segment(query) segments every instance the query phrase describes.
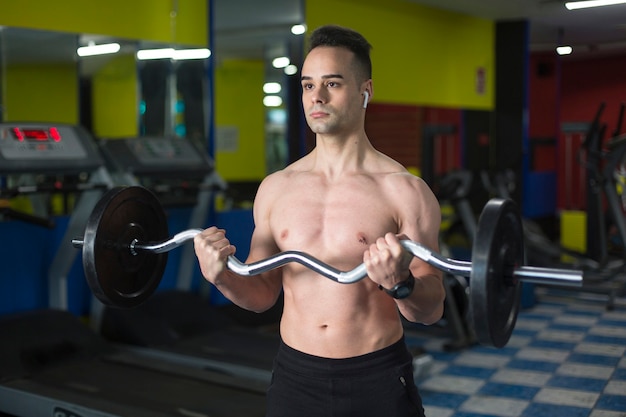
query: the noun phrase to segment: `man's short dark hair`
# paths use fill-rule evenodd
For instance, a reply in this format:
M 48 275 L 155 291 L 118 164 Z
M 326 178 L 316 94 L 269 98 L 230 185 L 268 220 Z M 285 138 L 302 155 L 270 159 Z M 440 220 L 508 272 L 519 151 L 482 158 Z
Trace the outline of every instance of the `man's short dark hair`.
M 370 56 L 370 52 L 372 48 L 371 44 L 359 33 L 351 29 L 335 25 L 326 25 L 318 28 L 311 33 L 309 51 L 317 47 L 323 46 L 336 47 L 343 47 L 354 53 L 357 64 L 362 72 L 366 80 L 372 78 L 372 65 Z

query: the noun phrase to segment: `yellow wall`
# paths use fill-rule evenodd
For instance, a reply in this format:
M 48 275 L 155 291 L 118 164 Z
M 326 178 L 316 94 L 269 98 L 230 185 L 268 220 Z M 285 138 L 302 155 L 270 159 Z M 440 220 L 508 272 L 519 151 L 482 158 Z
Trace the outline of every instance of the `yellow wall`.
M 71 64 L 47 64 L 25 65 L 14 65 L 6 68 L 3 98 L 5 104 L 4 121 L 22 121 L 55 122 L 74 124 L 78 123 L 78 79 L 76 66 Z
M 561 243 L 564 247 L 581 253 L 585 253 L 587 244 L 586 213 L 582 211 L 570 210 L 562 210 L 560 217 L 560 223 Z
M 0 0 L 0 24 L 5 26 L 52 30 L 64 32 L 109 35 L 123 38 L 149 40 L 203 46 L 208 44 L 208 0 L 187 0 L 175 2 L 168 0 L 67 0 L 60 1 L 42 0 Z M 178 3 L 178 8 L 174 18 L 171 17 L 172 5 Z
M 81 34 L 100 34 L 122 38 L 199 46 L 208 45 L 208 0 L 187 0 L 175 2 L 171 0 L 67 0 L 61 1 L 39 0 L 0 0 L 0 25 Z M 29 120 L 77 123 L 79 118 L 78 71 L 76 62 L 62 66 L 24 66 L 7 69 L 7 75 L 3 83 L 4 91 L 2 101 L 5 108 L 5 120 Z M 137 86 L 136 67 L 128 61 L 129 57 L 115 58 L 97 77 L 94 83 L 94 129 L 96 134 L 111 137 L 137 134 L 138 128 Z M 178 4 L 178 11 L 172 16 L 172 6 Z M 33 102 L 30 97 L 44 97 Z M 126 69 L 128 73 L 122 74 L 121 69 Z M 42 92 L 55 93 L 43 96 Z
M 337 24 L 349 27 L 362 33 L 373 46 L 372 54 L 373 66 L 374 94 L 373 100 L 381 102 L 492 110 L 494 106 L 494 80 L 495 68 L 494 41 L 495 27 L 493 22 L 456 13 L 448 12 L 400 0 L 315 0 L 306 2 L 305 11 L 306 22 L 310 32 L 317 27 L 326 24 Z M 476 76 L 478 68 L 484 68 L 486 76 L 486 88 L 483 94 L 476 92 Z
M 220 131 L 224 129 L 236 133 L 237 145 L 236 149 L 229 151 L 220 150 L 216 145 L 216 167 L 219 174 L 227 181 L 245 181 L 262 179 L 266 174 L 264 121 L 265 111 L 262 103 L 263 97 L 262 87 L 264 82 L 264 62 L 255 60 L 231 60 L 223 62 L 215 68 L 215 114 L 216 136 L 220 136 Z M 218 137 L 215 143 L 219 143 Z
M 138 135 L 138 86 L 136 64 L 134 55 L 123 55 L 115 58 L 110 61 L 96 74 L 92 78 L 92 95 L 93 129 L 95 135 L 102 138 L 129 137 Z

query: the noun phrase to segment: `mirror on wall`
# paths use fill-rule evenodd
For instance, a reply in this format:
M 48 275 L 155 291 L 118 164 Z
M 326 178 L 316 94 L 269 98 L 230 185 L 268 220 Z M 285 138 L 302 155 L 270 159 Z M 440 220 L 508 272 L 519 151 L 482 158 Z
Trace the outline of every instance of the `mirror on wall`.
M 301 123 L 300 84 L 296 77 L 301 64 L 304 32 L 292 32 L 292 26 L 304 23 L 304 3 L 300 0 L 274 0 L 260 6 L 256 0 L 213 0 L 214 16 L 213 27 L 216 68 L 221 68 L 226 61 L 233 60 L 256 61 L 262 63 L 261 85 L 253 87 L 246 93 L 255 97 L 261 107 L 262 117 L 262 135 L 264 147 L 261 151 L 265 153 L 264 171 L 260 177 L 282 168 L 302 154 L 300 143 L 302 135 Z M 220 96 L 216 101 L 216 113 L 219 120 L 220 108 Z M 273 63 L 276 58 L 280 58 L 279 62 Z
M 79 79 L 79 100 L 80 106 L 79 123 L 96 137 L 105 138 L 129 136 L 137 136 L 137 126 L 138 96 L 136 61 L 137 41 L 127 40 L 106 36 L 90 34 L 80 34 L 79 39 L 79 49 L 74 52 L 78 55 Z
M 110 137 L 149 136 L 165 136 L 188 137 L 200 142 L 206 142 L 207 134 L 206 114 L 208 110 L 207 71 L 207 56 L 179 57 L 173 59 L 171 51 L 194 51 L 198 49 L 150 42 L 127 41 L 89 35 L 81 35 L 81 45 L 118 45 L 119 50 L 113 54 L 80 57 L 82 106 L 81 123 L 89 127 L 97 136 Z M 126 128 L 120 128 L 119 124 L 125 124 Z
M 167 45 L 113 38 L 96 34 L 65 33 L 32 29 L 7 27 L 0 29 L 0 89 L 0 120 L 24 120 L 51 121 L 81 124 L 96 137 L 102 138 L 170 134 L 195 138 L 208 144 L 210 116 L 220 109 L 211 110 L 215 90 L 209 75 L 224 60 L 258 60 L 264 68 L 261 82 L 254 90 L 242 91 L 242 96 L 256 94 L 264 116 L 260 128 L 254 130 L 265 148 L 265 171 L 255 176 L 260 179 L 266 174 L 281 168 L 301 154 L 299 142 L 301 130 L 292 123 L 300 120 L 299 83 L 293 83 L 294 76 L 285 74 L 284 68 L 275 68 L 271 61 L 280 56 L 288 56 L 293 64 L 300 65 L 302 36 L 291 33 L 290 28 L 304 19 L 300 0 L 281 0 L 261 10 L 254 0 L 229 1 L 213 0 L 212 59 L 182 61 L 168 59 L 138 60 L 136 55 L 138 50 L 171 47 Z M 101 43 L 119 43 L 120 49 L 114 54 L 78 57 L 76 48 Z M 262 91 L 264 82 L 280 83 L 281 91 L 266 93 Z M 263 105 L 264 96 L 278 96 L 282 101 L 276 105 Z M 245 112 L 241 113 L 235 114 L 245 126 Z
M 159 59 L 141 61 L 136 59 L 136 50 L 163 48 L 171 45 L 141 44 L 135 41 L 90 34 L 73 34 L 31 29 L 6 27 L 0 30 L 0 71 L 1 81 L 0 121 L 43 121 L 81 124 L 96 136 L 112 136 L 102 124 L 118 125 L 125 120 L 129 120 L 125 136 L 131 136 L 134 130 L 138 135 L 172 135 L 193 137 L 199 140 L 206 140 L 207 93 L 206 89 L 207 67 L 206 59 L 179 61 Z M 77 50 L 80 46 L 111 44 L 121 45 L 116 53 L 78 57 Z M 110 112 L 118 112 L 107 117 L 100 114 L 103 110 L 97 101 L 103 99 Z
M 2 91 L 0 106 L 1 121 L 29 121 L 76 122 L 77 106 L 76 96 L 77 90 L 77 61 L 76 57 L 77 35 L 73 34 L 19 28 L 5 27 L 0 30 L 0 68 Z
M 207 117 L 209 109 L 208 72 L 208 63 L 206 59 L 175 60 L 167 59 L 156 59 L 152 60 L 138 60 L 137 65 L 139 80 L 139 132 L 141 136 L 157 136 L 166 135 L 192 138 L 197 141 L 206 141 L 208 128 Z

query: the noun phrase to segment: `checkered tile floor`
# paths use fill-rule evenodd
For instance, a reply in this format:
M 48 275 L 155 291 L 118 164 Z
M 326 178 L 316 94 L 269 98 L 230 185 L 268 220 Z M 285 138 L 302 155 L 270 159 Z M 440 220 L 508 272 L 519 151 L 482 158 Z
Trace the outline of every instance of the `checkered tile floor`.
M 427 417 L 468 417 L 487 416 L 522 417 L 626 417 L 626 299 L 618 298 L 614 311 L 606 311 L 604 300 L 573 292 L 560 292 L 537 289 L 537 302 L 532 308 L 521 311 L 511 339 L 504 349 L 476 346 L 456 352 L 444 352 L 442 340 L 425 338 L 420 341 L 420 335 L 408 332 L 407 344 L 421 343 L 435 359 L 432 371 L 428 377 L 418 382 Z

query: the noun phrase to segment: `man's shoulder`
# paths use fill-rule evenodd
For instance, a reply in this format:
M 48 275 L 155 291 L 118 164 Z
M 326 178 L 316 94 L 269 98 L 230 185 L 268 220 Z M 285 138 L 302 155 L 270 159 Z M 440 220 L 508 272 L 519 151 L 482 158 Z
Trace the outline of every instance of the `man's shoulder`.
M 258 194 L 271 193 L 269 194 L 279 193 L 286 188 L 290 186 L 293 176 L 297 171 L 290 166 L 289 166 L 282 169 L 269 174 L 262 180 L 258 190 Z
M 395 169 L 388 172 L 383 176 L 385 181 L 393 185 L 411 187 L 421 187 L 426 186 L 425 181 L 421 178 L 408 171 L 404 166 L 397 164 L 400 166 Z
M 436 197 L 428 184 L 420 177 L 413 174 L 405 169 L 394 172 L 391 172 L 384 177 L 383 186 L 389 194 L 397 199 L 401 200 L 403 205 L 409 206 L 413 203 L 421 206 L 425 204 L 430 205 L 436 205 Z

